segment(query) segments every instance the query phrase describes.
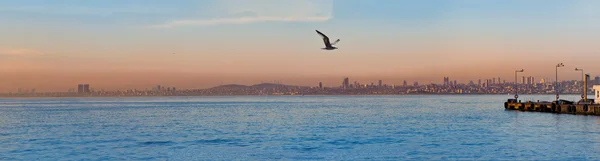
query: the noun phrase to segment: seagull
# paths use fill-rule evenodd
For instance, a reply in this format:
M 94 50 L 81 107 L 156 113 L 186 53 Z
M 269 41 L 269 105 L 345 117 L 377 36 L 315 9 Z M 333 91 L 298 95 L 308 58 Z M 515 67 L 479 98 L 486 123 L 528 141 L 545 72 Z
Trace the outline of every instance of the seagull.
M 325 44 L 325 48 L 321 48 L 324 50 L 334 50 L 338 48 L 331 45 L 334 45 L 340 41 L 340 39 L 337 39 L 334 43 L 330 43 L 330 41 L 328 37 L 324 34 L 317 30 L 314 30 L 320 35 L 321 35 Z

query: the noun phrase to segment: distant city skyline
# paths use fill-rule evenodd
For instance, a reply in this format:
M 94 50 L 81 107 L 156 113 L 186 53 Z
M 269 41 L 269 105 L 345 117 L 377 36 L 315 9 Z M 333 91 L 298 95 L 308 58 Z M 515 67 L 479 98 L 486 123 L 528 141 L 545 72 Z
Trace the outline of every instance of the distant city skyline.
M 206 75 L 185 73 L 171 73 L 133 72 L 125 73 L 125 72 L 110 73 L 112 77 L 105 78 L 103 73 L 99 74 L 93 73 L 80 73 L 76 75 L 45 73 L 47 74 L 15 73 L 19 76 L 4 75 L 0 80 L 13 82 L 9 84 L 0 84 L 0 93 L 12 91 L 16 91 L 20 88 L 25 89 L 35 89 L 41 92 L 54 92 L 74 88 L 73 84 L 80 84 L 84 82 L 87 84 L 93 84 L 95 88 L 100 89 L 113 90 L 142 89 L 152 87 L 159 84 L 177 87 L 184 89 L 200 89 L 213 87 L 221 85 L 231 84 L 250 85 L 262 83 L 278 83 L 291 85 L 310 86 L 315 86 L 315 84 L 321 82 L 325 87 L 338 86 L 345 76 L 322 76 L 298 75 L 294 76 L 286 75 L 273 76 L 256 74 L 237 75 L 211 74 Z M 508 84 L 514 82 L 514 74 L 512 77 L 508 76 L 495 76 L 475 78 L 474 79 L 448 76 L 446 77 L 427 77 L 419 79 L 406 79 L 406 77 L 382 76 L 373 77 L 363 76 L 350 77 L 349 83 L 354 82 L 378 84 L 379 79 L 383 81 L 383 84 L 394 85 L 402 85 L 406 82 L 409 86 L 417 82 L 420 84 L 444 84 L 444 78 L 463 84 L 468 84 L 470 80 L 477 84 L 480 81 L 485 84 L 487 80 L 493 83 L 492 78 L 496 79 L 499 77 Z M 561 71 L 559 74 L 559 81 L 572 80 L 581 81 L 581 72 Z M 554 81 L 554 76 L 542 77 L 531 76 L 526 74 L 519 74 L 518 79 L 519 83 L 531 77 L 537 82 L 544 80 L 548 83 Z M 592 80 L 600 74 L 598 75 L 590 75 Z
M 486 79 L 484 84 L 479 80 L 477 85 L 472 80 L 467 83 L 460 83 L 447 77 L 443 77 L 444 83 L 440 84 L 431 83 L 429 84 L 420 84 L 414 81 L 413 85 L 407 85 L 404 80 L 403 85 L 385 84 L 379 79 L 377 84 L 373 83 L 355 81 L 350 84 L 350 78 L 345 77 L 339 86 L 324 86 L 320 81 L 317 86 L 303 86 L 284 84 L 280 82 L 255 84 L 256 85 L 244 85 L 232 84 L 222 85 L 210 88 L 198 89 L 184 89 L 159 85 L 153 86 L 150 90 L 149 88 L 139 89 L 113 90 L 97 89 L 91 88 L 89 84 L 77 84 L 77 92 L 71 87 L 68 91 L 56 92 L 37 92 L 36 89 L 23 89 L 19 88 L 17 92 L 0 93 L 0 97 L 122 97 L 173 96 L 221 96 L 244 95 L 401 95 L 424 94 L 504 94 L 513 95 L 517 93 L 521 95 L 536 94 L 554 94 L 557 92 L 560 94 L 582 94 L 586 88 L 588 94 L 592 94 L 598 91 L 590 90 L 594 85 L 600 85 L 600 76 L 593 80 L 588 79 L 587 83 L 577 80 L 567 80 L 556 83 L 542 81 L 538 83 L 532 81 L 534 77 L 527 77 L 527 82 L 523 76 L 523 81 L 516 84 L 511 82 L 507 83 L 495 82 L 490 79 Z M 582 87 L 587 84 L 587 88 Z
M 177 86 L 176 83 L 171 83 L 166 86 L 162 83 L 152 84 L 153 85 L 143 84 L 137 84 L 127 83 L 113 86 L 118 86 L 121 88 L 113 88 L 104 84 L 96 84 L 92 87 L 88 84 L 78 84 L 74 86 L 71 84 L 62 89 L 52 90 L 38 90 L 38 88 L 32 87 L 15 87 L 16 91 L 10 89 L 5 92 L 10 93 L 14 92 L 21 93 L 21 91 L 44 92 L 62 92 L 89 93 L 90 90 L 103 91 L 136 90 L 152 90 L 164 88 L 163 90 L 179 88 L 188 90 L 193 89 L 204 89 L 226 85 L 252 85 L 264 83 L 278 84 L 309 87 L 350 89 L 359 86 L 369 86 L 384 87 L 382 86 L 399 87 L 431 85 L 453 86 L 458 85 L 475 85 L 484 87 L 490 85 L 509 84 L 514 84 L 514 81 L 509 81 L 495 77 L 464 81 L 459 81 L 450 77 L 442 77 L 441 81 L 430 81 L 426 82 L 402 80 L 399 83 L 398 80 L 387 81 L 380 79 L 374 81 L 370 79 L 354 79 L 350 77 L 343 77 L 343 80 L 331 81 L 325 81 L 312 82 L 308 84 L 295 84 L 293 80 L 289 81 L 275 80 L 262 80 L 259 82 L 245 82 L 221 80 L 220 84 L 209 86 L 200 83 L 197 85 L 192 87 L 186 86 Z M 517 80 L 517 84 L 542 84 L 551 85 L 555 83 L 554 80 L 547 78 L 541 78 L 536 80 L 534 76 L 519 76 Z M 596 84 L 600 84 L 600 76 L 589 77 L 590 85 Z M 574 80 L 565 79 L 558 82 L 573 82 L 583 81 L 580 79 L 572 79 Z M 62 87 L 62 85 L 56 86 L 55 84 L 54 88 Z M 193 79 L 189 81 L 194 81 Z
M 206 88 L 224 84 L 254 84 L 276 80 L 288 84 L 311 86 L 321 81 L 325 86 L 339 83 L 342 78 L 347 77 L 364 82 L 378 84 L 378 80 L 391 84 L 433 83 L 442 83 L 441 77 L 449 77 L 463 83 L 500 77 L 508 82 L 514 81 L 513 70 L 526 69 L 519 76 L 554 79 L 554 64 L 565 63 L 559 70 L 559 80 L 578 80 L 582 74 L 573 70 L 580 67 L 593 76 L 600 75 L 600 64 L 595 62 L 600 59 L 600 20 L 600 2 L 588 0 L 561 1 L 557 0 L 516 0 L 496 1 L 492 0 L 470 1 L 455 0 L 441 1 L 404 1 L 388 0 L 374 1 L 352 0 L 176 0 L 167 2 L 155 0 L 137 1 L 108 0 L 102 1 L 70 1 L 66 2 L 7 0 L 0 2 L 0 76 L 0 91 L 16 91 L 20 88 L 34 88 L 38 91 L 62 91 L 73 88 L 73 84 L 84 83 L 109 90 L 150 87 L 159 84 L 184 88 Z M 342 40 L 337 51 L 323 51 L 321 37 L 315 33 L 315 28 Z

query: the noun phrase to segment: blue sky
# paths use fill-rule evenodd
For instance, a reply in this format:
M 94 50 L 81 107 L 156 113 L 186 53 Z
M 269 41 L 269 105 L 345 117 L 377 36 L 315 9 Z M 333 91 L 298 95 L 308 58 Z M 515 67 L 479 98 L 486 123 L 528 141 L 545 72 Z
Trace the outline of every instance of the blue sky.
M 0 72 L 26 71 L 30 72 L 133 71 L 170 71 L 205 74 L 265 74 L 274 78 L 282 75 L 331 76 L 353 76 L 372 77 L 395 75 L 398 79 L 434 81 L 443 76 L 460 77 L 466 80 L 481 77 L 510 76 L 512 71 L 499 68 L 526 68 L 533 77 L 549 77 L 554 73 L 546 68 L 560 61 L 573 67 L 588 68 L 591 73 L 600 73 L 600 65 L 595 64 L 600 48 L 596 42 L 600 42 L 600 1 L 590 0 L 428 0 L 411 1 L 401 0 L 221 0 L 104 0 L 100 1 L 60 0 L 2 0 L 0 4 L 0 46 Z M 343 40 L 338 44 L 339 50 L 331 52 L 321 51 L 322 43 L 314 29 L 319 29 L 333 38 Z M 486 69 L 500 71 L 481 76 L 482 72 L 473 69 Z M 164 57 L 164 53 L 181 53 L 176 57 Z M 565 76 L 577 78 L 577 73 L 569 73 Z M 528 59 L 541 59 L 532 64 Z M 310 84 L 316 80 L 305 80 Z

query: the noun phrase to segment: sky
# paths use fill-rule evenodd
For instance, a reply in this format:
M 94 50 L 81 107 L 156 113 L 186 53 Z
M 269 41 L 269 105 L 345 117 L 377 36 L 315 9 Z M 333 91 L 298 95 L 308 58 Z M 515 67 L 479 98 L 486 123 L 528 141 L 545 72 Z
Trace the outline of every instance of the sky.
M 593 77 L 600 75 L 600 64 L 596 63 L 600 56 L 600 0 L 477 0 L 422 0 L 418 1 L 396 0 L 207 0 L 113 0 L 91 1 L 69 0 L 2 0 L 0 6 L 0 92 L 13 92 L 20 88 L 34 88 L 38 91 L 66 91 L 80 83 L 89 83 L 92 88 L 109 90 L 151 88 L 156 85 L 171 86 L 182 88 L 205 88 L 225 84 L 253 84 L 276 81 L 287 84 L 316 86 L 321 81 L 327 86 L 339 86 L 344 76 L 365 84 L 382 79 L 385 84 L 400 84 L 404 81 L 426 83 L 442 83 L 444 76 L 466 83 L 470 80 L 485 79 L 500 77 L 509 81 L 514 80 L 514 70 L 525 69 L 520 75 L 554 80 L 556 64 L 563 62 L 566 66 L 558 69 L 559 79 L 581 79 L 581 72 L 576 72 L 573 68 L 582 68 Z M 338 50 L 329 51 L 321 50 L 324 46 L 320 36 L 316 34 L 315 29 L 322 31 L 332 39 L 342 39 L 337 45 Z

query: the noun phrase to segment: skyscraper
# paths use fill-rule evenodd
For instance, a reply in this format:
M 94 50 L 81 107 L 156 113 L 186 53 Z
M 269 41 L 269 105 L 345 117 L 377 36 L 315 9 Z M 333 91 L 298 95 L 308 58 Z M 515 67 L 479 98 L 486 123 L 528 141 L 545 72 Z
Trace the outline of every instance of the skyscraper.
M 444 77 L 444 80 L 443 85 L 447 86 L 448 84 L 449 86 L 450 82 L 449 77 Z
M 319 82 L 318 86 L 321 90 L 323 88 L 322 83 L 323 82 Z
M 344 79 L 342 84 L 342 88 L 348 88 L 349 86 L 349 78 L 347 77 L 345 78 Z
M 77 87 L 78 91 L 77 89 L 78 93 L 84 93 L 84 85 L 82 84 L 78 84 L 78 89 Z
M 84 93 L 90 93 L 90 91 L 89 84 L 83 84 L 83 87 Z
M 406 87 L 407 85 L 407 81 L 405 79 L 403 82 L 403 87 Z
M 382 81 L 383 80 L 378 80 L 378 86 L 381 87 L 383 86 Z

